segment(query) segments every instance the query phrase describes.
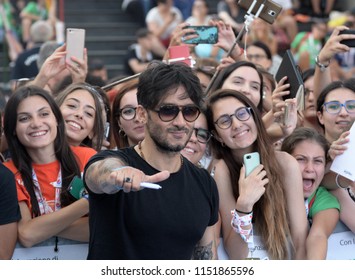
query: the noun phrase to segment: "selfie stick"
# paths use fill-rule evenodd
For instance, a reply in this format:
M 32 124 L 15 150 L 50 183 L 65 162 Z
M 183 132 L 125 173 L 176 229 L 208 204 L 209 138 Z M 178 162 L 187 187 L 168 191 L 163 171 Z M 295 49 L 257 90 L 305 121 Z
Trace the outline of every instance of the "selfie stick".
M 245 21 L 241 30 L 238 34 L 233 44 L 229 50 L 226 55 L 228 58 L 246 29 L 247 33 L 249 31 L 249 27 L 253 20 L 259 16 L 264 7 L 265 0 L 263 4 L 261 4 L 256 14 L 254 15 L 253 16 L 252 11 L 254 7 L 258 0 L 254 0 L 250 7 L 249 8 L 246 15 L 243 17 L 245 17 Z M 211 80 L 207 87 L 205 93 L 207 97 L 208 95 L 208 94 L 216 78 L 219 73 L 219 70 L 216 70 L 216 71 L 211 79 Z
M 142 73 L 138 73 L 136 74 L 135 74 L 131 76 L 115 81 L 109 84 L 102 87 L 103 90 L 109 90 L 113 87 L 119 84 L 133 79 L 139 76 Z

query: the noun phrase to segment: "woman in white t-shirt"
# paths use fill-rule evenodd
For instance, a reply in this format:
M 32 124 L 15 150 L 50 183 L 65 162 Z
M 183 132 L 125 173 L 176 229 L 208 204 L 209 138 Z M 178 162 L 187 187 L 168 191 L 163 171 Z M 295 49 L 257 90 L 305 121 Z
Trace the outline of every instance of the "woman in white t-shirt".
M 180 24 L 183 20 L 180 10 L 173 6 L 173 0 L 157 0 L 157 6 L 151 9 L 148 13 L 146 17 L 146 21 L 147 27 L 151 32 L 159 38 L 164 46 L 167 47 L 169 46 L 170 38 L 172 33 L 179 23 Z

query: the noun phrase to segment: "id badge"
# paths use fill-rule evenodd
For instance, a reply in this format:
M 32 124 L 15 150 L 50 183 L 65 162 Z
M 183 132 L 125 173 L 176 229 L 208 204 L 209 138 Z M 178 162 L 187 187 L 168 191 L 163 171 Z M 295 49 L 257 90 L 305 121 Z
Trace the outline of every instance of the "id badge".
M 249 249 L 249 253 L 247 258 L 244 259 L 246 260 L 259 260 L 261 259 L 257 257 L 253 257 L 253 254 L 256 248 L 254 247 L 253 249 Z

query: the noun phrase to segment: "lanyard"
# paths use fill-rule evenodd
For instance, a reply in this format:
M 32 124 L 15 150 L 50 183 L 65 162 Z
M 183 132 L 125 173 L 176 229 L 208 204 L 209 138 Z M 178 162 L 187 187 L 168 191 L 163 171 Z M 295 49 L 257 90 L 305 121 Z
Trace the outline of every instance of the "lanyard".
M 41 215 L 51 213 L 53 212 L 53 210 L 48 204 L 45 198 L 43 197 L 36 173 L 35 172 L 33 168 L 32 171 L 32 177 L 35 188 L 34 190 L 38 202 Z M 55 189 L 55 207 L 54 211 L 58 211 L 61 207 L 60 200 L 60 196 L 62 184 L 62 181 L 61 168 L 60 168 L 58 173 L 57 180 L 52 184 Z

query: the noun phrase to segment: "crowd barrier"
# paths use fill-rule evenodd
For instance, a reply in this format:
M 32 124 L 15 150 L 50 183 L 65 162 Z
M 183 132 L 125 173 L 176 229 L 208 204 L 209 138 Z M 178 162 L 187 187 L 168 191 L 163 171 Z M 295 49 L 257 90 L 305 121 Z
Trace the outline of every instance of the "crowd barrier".
M 30 248 L 26 248 L 21 245 L 17 243 L 12 259 L 15 260 L 84 260 L 87 258 L 88 250 L 88 243 L 83 243 L 61 238 L 56 239 L 55 237 L 49 239 Z
M 25 248 L 18 243 L 16 246 L 12 260 L 85 260 L 88 252 L 88 243 L 82 243 L 60 238 L 56 242 L 56 238 L 52 238 L 31 248 Z M 343 224 L 339 222 L 336 228 L 328 240 L 328 247 L 327 260 L 355 260 L 355 235 Z M 261 241 L 259 236 L 254 236 L 254 242 L 255 250 L 253 253 L 253 258 L 268 259 L 267 253 Z M 218 250 L 218 257 L 222 260 L 228 260 L 229 258 L 223 246 L 223 238 L 221 238 Z
M 331 235 L 328 240 L 328 245 L 327 260 L 355 260 L 355 234 L 350 231 L 343 223 L 339 222 Z M 264 260 L 269 258 L 259 236 L 254 236 L 254 242 L 255 250 L 253 253 L 253 258 L 258 258 Z M 223 244 L 223 238 L 221 238 L 218 249 L 218 255 L 219 259 L 223 260 L 227 260 L 229 259 L 228 255 L 225 250 Z

